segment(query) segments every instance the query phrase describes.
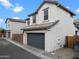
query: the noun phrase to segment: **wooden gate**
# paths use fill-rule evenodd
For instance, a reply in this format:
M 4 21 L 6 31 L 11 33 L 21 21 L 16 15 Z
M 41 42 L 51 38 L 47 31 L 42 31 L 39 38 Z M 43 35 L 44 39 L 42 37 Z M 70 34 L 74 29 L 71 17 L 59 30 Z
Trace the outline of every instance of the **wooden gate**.
M 74 46 L 74 37 L 72 36 L 66 36 L 66 40 L 65 43 L 66 41 L 66 46 L 69 48 L 73 48 Z
M 12 34 L 12 40 L 13 40 L 19 43 L 23 44 L 23 34 Z
M 0 33 L 0 37 L 5 37 L 5 33 Z

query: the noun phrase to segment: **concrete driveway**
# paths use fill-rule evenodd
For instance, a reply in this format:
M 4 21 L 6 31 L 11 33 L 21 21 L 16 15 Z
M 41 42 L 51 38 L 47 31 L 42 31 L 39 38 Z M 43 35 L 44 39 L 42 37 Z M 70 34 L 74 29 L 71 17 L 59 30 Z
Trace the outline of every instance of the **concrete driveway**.
M 40 58 L 22 49 L 9 42 L 5 40 L 0 39 L 0 59 L 40 59 Z
M 55 50 L 55 55 L 52 57 L 55 59 L 79 59 L 79 52 L 75 51 L 74 49 L 68 48 L 64 48 L 60 49 L 56 51 Z

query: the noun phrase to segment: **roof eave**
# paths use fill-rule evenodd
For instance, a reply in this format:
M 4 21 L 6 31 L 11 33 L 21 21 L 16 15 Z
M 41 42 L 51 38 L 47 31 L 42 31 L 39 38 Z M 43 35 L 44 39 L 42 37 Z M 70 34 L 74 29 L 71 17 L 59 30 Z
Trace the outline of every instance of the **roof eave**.
M 66 8 L 62 5 L 58 3 L 58 7 L 63 8 L 63 9 L 71 14 L 71 16 L 75 16 L 76 14 L 71 11 L 70 10 Z
M 26 21 L 17 20 L 16 18 L 16 20 L 11 18 L 7 18 L 5 22 L 6 24 L 8 20 L 9 20 L 13 22 L 17 22 L 26 23 Z
M 36 12 L 29 14 L 28 17 L 32 16 L 37 14 L 38 12 L 36 10 Z
M 50 24 L 46 26 L 34 27 L 27 28 L 27 27 L 20 30 L 27 30 L 25 31 L 34 30 L 38 30 L 49 29 L 53 26 L 57 24 L 58 22 L 59 24 L 59 20 L 55 20 L 57 21 L 53 22 Z M 41 25 L 43 25 L 42 23 Z M 47 22 L 47 24 L 48 24 L 48 23 Z M 32 26 L 32 25 L 31 24 L 31 26 Z
M 28 19 L 25 19 L 25 21 L 30 20 L 30 18 L 26 18 Z
M 7 18 L 5 21 L 6 24 L 7 22 L 10 18 Z

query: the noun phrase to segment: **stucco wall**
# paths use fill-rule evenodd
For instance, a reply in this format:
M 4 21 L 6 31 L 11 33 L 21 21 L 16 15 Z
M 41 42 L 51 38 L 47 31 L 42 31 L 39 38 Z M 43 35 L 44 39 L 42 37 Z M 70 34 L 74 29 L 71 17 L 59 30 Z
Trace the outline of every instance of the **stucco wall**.
M 50 15 L 51 13 L 49 21 L 50 20 L 52 23 L 54 18 L 54 20 L 60 20 L 60 22 L 49 30 L 46 34 L 46 42 L 45 40 L 46 44 L 46 51 L 48 51 L 49 52 L 60 48 L 63 47 L 64 43 L 65 45 L 65 37 L 68 36 L 73 36 L 75 33 L 76 28 L 74 27 L 73 22 L 74 19 L 69 15 L 71 14 L 69 14 L 65 11 L 56 6 L 53 7 L 55 8 L 51 7 L 53 10 L 54 11 L 51 11 Z M 52 17 L 53 14 L 54 17 Z
M 13 33 L 17 33 L 20 34 L 24 32 L 21 30 L 24 26 L 25 28 L 25 23 L 13 22 L 12 23 L 12 31 Z M 15 24 L 15 25 L 14 26 L 14 24 Z
M 21 30 L 24 26 L 25 28 L 25 23 L 17 22 L 10 22 L 9 20 L 9 28 L 6 29 L 11 30 L 12 33 L 15 34 L 22 34 L 24 32 Z
M 50 19 L 50 14 L 51 6 L 48 4 L 43 5 L 42 7 L 38 12 L 38 14 L 36 14 L 36 24 L 40 24 L 45 22 L 44 19 L 44 13 L 43 9 L 50 7 L 49 8 L 49 17 Z M 33 25 L 33 16 L 30 16 L 30 25 Z M 52 17 L 53 17 L 53 16 L 52 15 Z
M 54 22 L 55 20 L 58 20 L 58 18 L 56 16 L 60 15 L 60 14 L 58 14 L 58 9 L 60 9 L 60 8 L 53 4 L 45 4 L 41 7 L 41 9 L 38 11 L 38 14 L 36 14 L 36 18 L 37 19 L 36 22 L 37 24 L 40 24 L 45 22 L 48 22 L 44 20 L 44 9 L 48 8 L 48 11 L 49 13 L 48 13 L 49 17 L 48 17 L 48 20 L 49 22 Z M 68 12 L 65 11 L 64 10 L 61 9 L 60 11 L 60 13 L 63 13 L 61 15 L 64 14 L 64 16 L 70 16 L 70 14 Z M 33 16 L 30 16 L 30 25 L 32 25 L 33 24 Z M 64 12 L 62 12 L 63 10 Z M 59 8 L 57 9 L 57 8 Z
M 11 30 L 11 26 L 12 26 L 11 22 L 8 20 L 6 24 L 6 26 L 7 30 Z
M 38 24 L 48 22 L 54 22 L 55 21 L 55 17 L 54 16 L 56 12 L 55 10 L 54 12 L 55 5 L 51 4 L 44 4 L 40 10 L 38 11 L 37 18 L 37 22 Z M 45 21 L 44 18 L 44 9 L 45 9 L 48 8 L 48 21 Z M 52 7 L 53 7 L 53 8 L 52 9 Z
M 23 34 L 23 44 L 26 45 L 27 45 L 27 33 L 25 31 Z
M 8 20 L 6 24 L 6 29 L 9 30 L 10 30 L 10 37 L 12 40 L 12 22 Z M 8 39 L 8 31 L 6 34 L 6 35 Z

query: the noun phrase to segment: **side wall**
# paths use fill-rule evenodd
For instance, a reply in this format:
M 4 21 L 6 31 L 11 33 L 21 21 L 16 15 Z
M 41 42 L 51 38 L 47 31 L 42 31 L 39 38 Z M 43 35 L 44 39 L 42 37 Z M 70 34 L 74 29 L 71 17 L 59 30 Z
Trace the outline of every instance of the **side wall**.
M 54 22 L 56 17 L 54 17 L 55 14 L 54 9 L 55 5 L 51 4 L 44 4 L 38 12 L 38 14 L 36 14 L 36 24 L 41 24 L 46 22 Z M 49 12 L 49 16 L 48 21 L 45 21 L 44 18 L 44 9 L 45 9 L 48 8 Z M 33 25 L 33 16 L 30 16 L 30 25 Z M 53 7 L 53 8 L 52 9 L 52 7 Z M 51 21 L 51 20 L 52 20 L 53 21 Z
M 25 28 L 25 23 L 13 22 L 11 22 L 11 30 L 13 34 L 22 34 L 24 32 L 21 30 L 24 26 Z
M 50 19 L 51 17 L 51 19 L 49 20 L 53 22 L 53 18 L 55 20 L 60 20 L 60 22 L 56 25 L 53 27 L 51 27 L 53 28 L 49 30 L 46 35 L 46 51 L 51 52 L 49 51 L 53 51 L 60 48 L 64 46 L 65 42 L 65 37 L 68 36 L 73 36 L 75 33 L 76 28 L 74 27 L 73 22 L 74 19 L 65 11 L 56 6 L 54 6 L 54 10 L 52 5 L 52 7 L 53 11 L 51 11 Z M 52 19 L 52 14 L 54 16 Z M 47 45 L 47 43 L 48 43 L 48 44 Z

